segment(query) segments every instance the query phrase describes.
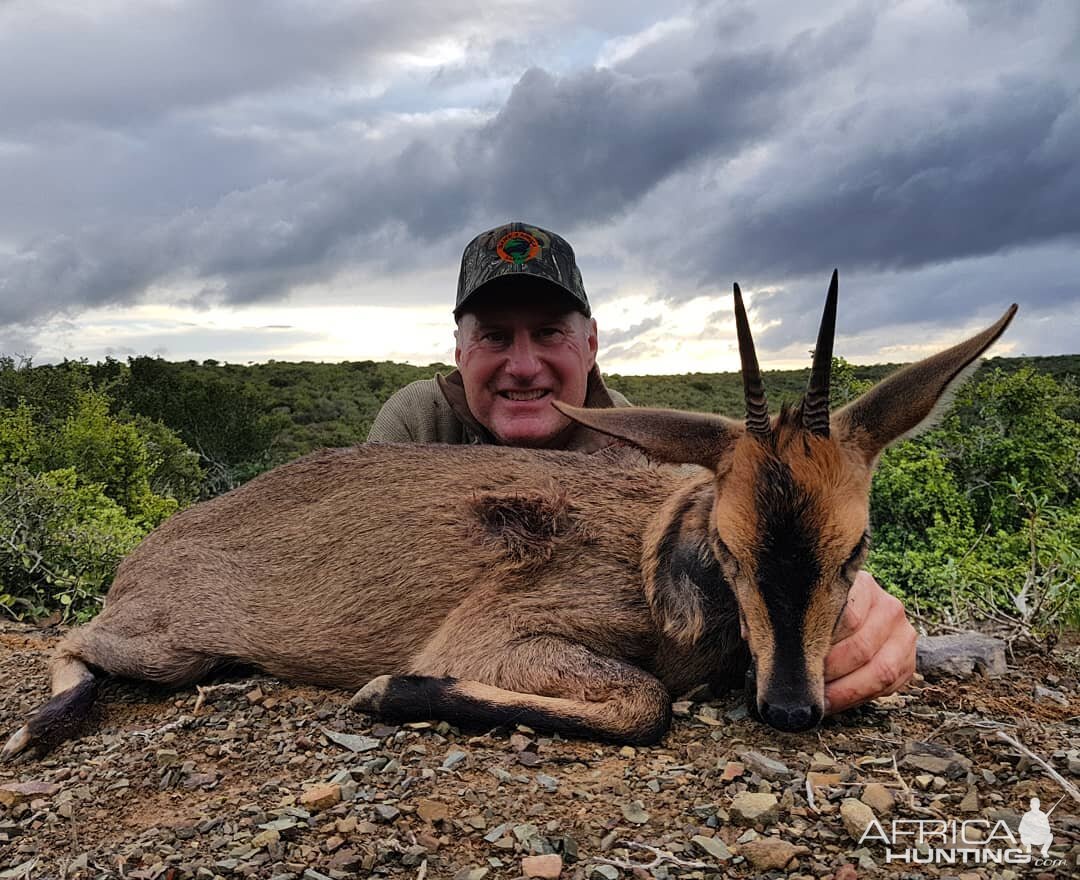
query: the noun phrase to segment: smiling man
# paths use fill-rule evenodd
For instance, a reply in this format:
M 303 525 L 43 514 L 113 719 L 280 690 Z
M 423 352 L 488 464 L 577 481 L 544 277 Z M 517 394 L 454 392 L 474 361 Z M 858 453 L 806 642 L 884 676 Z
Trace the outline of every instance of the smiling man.
M 369 433 L 368 442 L 479 443 L 592 452 L 618 442 L 569 421 L 550 404 L 553 399 L 585 407 L 629 406 L 626 398 L 605 386 L 596 365 L 597 331 L 571 245 L 558 235 L 527 224 L 512 223 L 478 235 L 463 252 L 455 310 L 456 370 L 446 377 L 417 381 L 396 392 L 381 408 Z M 900 602 L 880 587 L 868 573 L 858 572 L 825 665 L 827 712 L 839 711 L 900 689 L 915 670 L 915 633 Z
M 368 442 L 482 443 L 591 452 L 616 442 L 569 421 L 550 404 L 553 399 L 585 407 L 628 406 L 624 396 L 606 387 L 596 366 L 597 330 L 571 245 L 559 235 L 527 224 L 513 223 L 480 234 L 469 243 L 463 254 L 455 310 L 455 358 L 458 369 L 447 376 L 415 382 L 394 394 L 380 410 L 369 433 Z

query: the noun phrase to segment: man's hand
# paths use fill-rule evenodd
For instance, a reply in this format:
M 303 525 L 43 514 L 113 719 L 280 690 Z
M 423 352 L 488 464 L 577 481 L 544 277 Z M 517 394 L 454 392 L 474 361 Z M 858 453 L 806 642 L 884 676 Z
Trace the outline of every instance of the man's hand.
M 908 621 L 901 602 L 881 588 L 867 572 L 860 570 L 849 594 L 847 605 L 834 635 L 834 643 L 825 661 L 826 713 L 831 714 L 859 705 L 876 697 L 894 693 L 907 683 L 915 671 L 916 649 L 916 632 Z

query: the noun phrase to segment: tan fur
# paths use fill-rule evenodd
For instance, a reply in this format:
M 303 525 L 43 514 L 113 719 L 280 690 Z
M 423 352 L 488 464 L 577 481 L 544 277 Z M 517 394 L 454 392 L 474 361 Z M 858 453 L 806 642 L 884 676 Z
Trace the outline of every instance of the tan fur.
M 766 475 L 781 467 L 801 498 L 800 516 L 822 574 L 806 598 L 802 626 L 806 700 L 822 702 L 822 670 L 833 626 L 846 594 L 843 567 L 866 529 L 870 472 L 882 442 L 922 421 L 962 368 L 1002 332 L 1009 315 L 977 338 L 907 370 L 835 416 L 832 437 L 817 436 L 781 416 L 766 439 L 725 418 L 663 411 L 559 409 L 590 427 L 624 438 L 662 461 L 695 463 L 711 471 L 650 465 L 632 451 L 615 449 L 594 455 L 489 447 L 374 445 L 316 453 L 262 475 L 237 490 L 173 516 L 146 539 L 120 566 L 102 614 L 61 642 L 53 668 L 54 698 L 40 713 L 63 735 L 92 699 L 92 670 L 175 685 L 194 682 L 220 663 L 240 660 L 287 679 L 339 687 L 371 686 L 357 695 L 357 706 L 416 714 L 427 712 L 430 697 L 451 717 L 503 723 L 528 712 L 563 731 L 643 742 L 655 741 L 667 725 L 670 697 L 704 681 L 731 685 L 750 659 L 738 635 L 741 610 L 758 674 L 759 702 L 778 677 L 777 638 L 757 570 L 763 528 L 756 501 Z M 21 750 L 31 740 L 25 727 L 9 740 L 4 757 Z M 890 396 L 904 412 L 889 411 Z
M 763 699 L 772 680 L 776 659 L 775 632 L 763 599 L 757 589 L 758 575 L 754 563 L 758 554 L 761 528 L 750 500 L 766 456 L 775 456 L 789 468 L 794 483 L 811 502 L 807 520 L 810 531 L 818 535 L 817 556 L 822 571 L 833 575 L 822 578 L 811 592 L 802 624 L 802 649 L 807 679 L 814 683 L 815 699 L 824 702 L 824 664 L 836 623 L 846 600 L 847 586 L 835 576 L 867 528 L 868 510 L 867 503 L 872 472 L 862 458 L 833 438 L 807 434 L 795 421 L 774 419 L 772 444 L 742 442 L 736 447 L 735 461 L 716 509 L 717 532 L 746 572 L 733 578 L 746 627 L 746 634 L 755 662 L 759 694 Z

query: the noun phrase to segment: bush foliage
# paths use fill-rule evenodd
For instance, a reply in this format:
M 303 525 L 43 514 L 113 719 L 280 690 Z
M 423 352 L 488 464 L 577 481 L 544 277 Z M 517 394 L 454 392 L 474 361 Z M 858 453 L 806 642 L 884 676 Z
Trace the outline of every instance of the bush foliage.
M 120 560 L 150 530 L 179 508 L 230 489 L 263 470 L 317 448 L 362 442 L 379 407 L 391 393 L 411 381 L 451 369 L 437 363 L 425 368 L 371 361 L 331 364 L 273 362 L 245 367 L 208 361 L 174 363 L 146 357 L 128 360 L 36 366 L 0 358 L 0 610 L 21 618 L 58 612 L 66 619 L 94 614 Z M 1044 627 L 1080 627 L 1080 394 L 1076 382 L 1078 358 L 990 360 L 963 389 L 937 427 L 884 453 L 872 491 L 873 549 L 867 566 L 887 586 L 923 615 L 960 622 L 989 615 Z M 611 376 L 608 381 L 639 405 L 666 406 L 741 416 L 743 405 L 738 373 L 656 377 Z M 833 405 L 844 405 L 895 367 L 891 365 L 858 368 L 838 359 L 834 364 Z M 767 373 L 766 382 L 773 404 L 796 398 L 805 386 L 808 370 Z
M 85 365 L 67 365 L 63 368 L 34 368 L 0 358 L 0 608 L 15 617 L 36 617 L 57 610 L 65 617 L 87 618 L 95 612 L 120 560 L 155 526 L 197 497 L 203 479 L 197 458 L 166 426 L 145 418 L 111 414 L 112 401 L 106 392 L 93 387 Z
M 935 614 L 962 621 L 972 616 L 1011 614 L 1022 621 L 1080 627 L 1080 424 L 1075 420 L 1080 394 L 1073 380 L 1059 382 L 1028 367 L 1009 374 L 998 369 L 963 387 L 939 427 L 885 452 L 871 494 L 874 546 L 868 567 L 885 583 L 913 603 Z

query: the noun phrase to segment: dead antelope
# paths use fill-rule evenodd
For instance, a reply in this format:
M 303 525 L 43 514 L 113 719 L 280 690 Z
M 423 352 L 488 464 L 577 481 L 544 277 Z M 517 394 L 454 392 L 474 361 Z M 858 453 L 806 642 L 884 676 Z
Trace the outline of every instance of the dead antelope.
M 924 423 L 947 391 L 1008 326 L 1015 305 L 992 327 L 953 348 L 903 369 L 831 417 L 827 403 L 837 298 L 833 274 L 805 399 L 771 418 L 741 296 L 735 287 L 735 310 L 747 409 L 745 423 L 711 415 L 647 409 L 559 409 L 589 427 L 628 441 L 657 462 L 698 464 L 707 470 L 655 466 L 620 449 L 594 455 L 489 447 L 374 445 L 318 452 L 269 472 L 230 493 L 177 514 L 152 533 L 121 565 L 101 615 L 62 640 L 52 664 L 52 699 L 7 741 L 4 757 L 65 738 L 88 713 L 100 672 L 178 686 L 197 681 L 224 662 L 240 661 L 290 680 L 359 690 L 352 705 L 399 721 L 434 717 L 471 727 L 521 723 L 564 733 L 637 743 L 655 743 L 669 726 L 671 698 L 704 681 L 723 688 L 741 684 L 750 663 L 756 675 L 756 708 L 765 722 L 788 732 L 812 728 L 823 716 L 824 660 L 851 584 L 868 548 L 868 499 L 872 470 L 884 447 Z

